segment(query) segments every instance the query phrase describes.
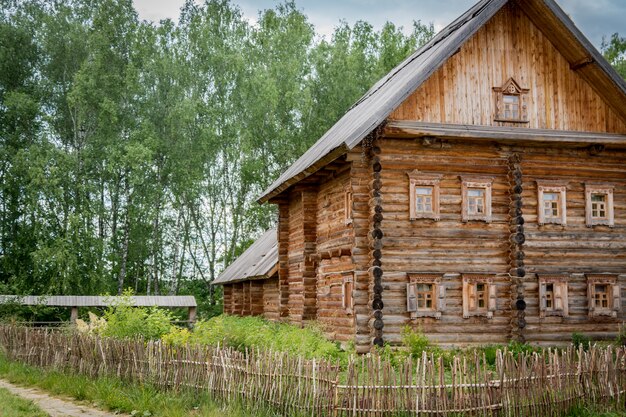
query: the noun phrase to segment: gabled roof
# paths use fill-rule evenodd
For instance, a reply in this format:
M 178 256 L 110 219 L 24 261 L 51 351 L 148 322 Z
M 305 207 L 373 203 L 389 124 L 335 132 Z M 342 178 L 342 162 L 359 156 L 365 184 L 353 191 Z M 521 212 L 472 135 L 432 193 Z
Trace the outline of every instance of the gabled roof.
M 0 295 L 0 304 L 13 303 L 24 305 L 39 305 L 69 307 L 102 307 L 113 306 L 122 302 L 122 297 L 112 296 L 42 296 Z M 142 307 L 196 307 L 197 304 L 194 296 L 131 296 L 130 301 L 133 306 Z
M 213 283 L 216 284 L 222 284 L 231 283 L 249 280 L 264 279 L 270 278 L 275 270 L 278 263 L 278 250 L 277 229 L 270 229 L 256 241 L 230 265 L 223 271 Z
M 383 122 L 389 115 L 398 106 L 452 56 L 457 52 L 464 43 L 496 14 L 509 1 L 515 2 L 535 23 L 561 52 L 574 68 L 582 69 L 580 73 L 595 88 L 603 91 L 604 95 L 612 99 L 614 110 L 626 121 L 626 83 L 577 28 L 571 20 L 553 0 L 481 0 L 475 5 L 440 32 L 430 41 L 411 55 L 380 80 L 350 108 L 348 112 L 274 182 L 263 193 L 258 202 L 263 203 L 279 194 L 295 183 L 307 177 L 359 144 L 365 136 Z

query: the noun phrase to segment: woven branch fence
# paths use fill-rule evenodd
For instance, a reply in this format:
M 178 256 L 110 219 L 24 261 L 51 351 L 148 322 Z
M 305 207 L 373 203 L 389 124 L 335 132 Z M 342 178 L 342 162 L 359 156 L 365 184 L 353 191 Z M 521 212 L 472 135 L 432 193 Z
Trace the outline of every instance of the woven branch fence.
M 271 409 L 284 416 L 449 416 L 468 415 L 491 416 L 561 416 L 577 405 L 593 405 L 608 409 L 625 410 L 626 370 L 626 351 L 622 349 L 593 347 L 588 351 L 570 349 L 514 356 L 511 352 L 498 351 L 495 366 L 490 366 L 482 355 L 456 357 L 446 366 L 441 358 L 424 355 L 418 360 L 409 360 L 395 367 L 378 357 L 366 356 L 351 359 L 343 369 L 336 363 L 305 359 L 274 352 L 241 352 L 229 348 L 189 346 L 173 347 L 154 342 L 119 340 L 35 328 L 0 326 L 0 345 L 9 359 L 36 366 L 63 370 L 90 376 L 116 376 L 128 381 L 151 383 L 165 390 L 190 390 L 206 392 L 214 399 L 224 403 L 238 401 L 250 409 Z

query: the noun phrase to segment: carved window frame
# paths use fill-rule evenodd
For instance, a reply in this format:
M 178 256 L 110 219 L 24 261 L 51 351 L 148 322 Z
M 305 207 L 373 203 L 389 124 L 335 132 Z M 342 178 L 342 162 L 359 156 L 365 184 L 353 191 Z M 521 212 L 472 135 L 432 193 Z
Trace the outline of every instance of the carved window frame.
M 445 287 L 442 283 L 442 274 L 418 273 L 408 273 L 409 282 L 407 284 L 407 309 L 412 319 L 427 317 L 432 317 L 439 320 L 445 308 Z M 412 299 L 417 293 L 417 286 L 421 284 L 433 285 L 432 294 L 432 300 L 433 304 L 430 309 L 419 309 L 417 306 L 417 299 L 415 298 L 413 303 Z
M 614 192 L 614 186 L 610 184 L 592 183 L 585 183 L 585 199 L 586 203 L 585 207 L 586 219 L 586 223 L 587 227 L 592 227 L 598 225 L 605 225 L 610 227 L 614 226 L 614 200 L 613 196 Z M 595 194 L 602 194 L 606 195 L 606 218 L 595 218 L 592 216 L 593 212 L 592 208 L 593 204 L 592 197 Z
M 619 284 L 617 274 L 586 274 L 587 282 L 587 286 L 588 308 L 590 317 L 597 317 L 602 316 L 617 317 L 622 308 L 621 303 L 621 288 Z M 595 305 L 596 285 L 607 285 L 608 308 L 599 308 Z
M 492 318 L 497 306 L 497 291 L 495 281 L 494 283 L 495 276 L 491 275 L 477 274 L 463 274 L 463 318 L 476 317 L 483 317 Z M 479 308 L 478 303 L 477 284 L 485 284 L 485 293 L 487 297 L 484 308 Z
M 495 98 L 495 105 L 496 113 L 494 121 L 508 123 L 529 123 L 528 116 L 528 93 L 530 90 L 526 88 L 521 88 L 519 84 L 512 78 L 509 78 L 501 87 L 493 87 Z M 505 109 L 504 96 L 507 95 L 517 96 L 519 98 L 518 102 L 519 108 L 518 112 L 519 116 L 518 119 L 505 117 Z
M 354 310 L 354 279 L 352 274 L 348 276 L 344 276 L 342 282 L 342 306 L 345 311 L 347 315 L 352 315 Z
M 352 224 L 353 220 L 353 193 L 350 184 L 347 184 L 344 189 L 344 220 L 346 225 Z
M 409 180 L 409 216 L 410 220 L 427 219 L 431 219 L 436 221 L 440 221 L 440 183 L 442 176 L 441 174 L 429 174 L 420 172 L 416 169 L 407 173 Z M 417 212 L 416 201 L 417 195 L 415 190 L 419 187 L 432 187 L 432 212 Z
M 475 221 L 483 221 L 490 224 L 492 220 L 492 191 L 493 177 L 475 177 L 461 176 L 460 178 L 462 182 L 462 222 Z M 469 201 L 468 190 L 477 188 L 484 190 L 484 213 L 480 214 L 469 214 Z
M 537 197 L 538 219 L 538 225 L 553 224 L 557 224 L 565 226 L 567 223 L 567 206 L 566 202 L 567 192 L 567 182 L 550 180 L 536 180 L 537 186 Z M 544 211 L 544 193 L 555 193 L 559 194 L 558 206 L 559 210 L 559 217 L 546 217 Z
M 539 305 L 540 317 L 559 316 L 563 317 L 569 315 L 569 311 L 568 307 L 569 303 L 568 296 L 568 288 L 569 274 L 538 274 L 539 290 Z M 547 285 L 553 285 L 553 293 L 552 308 L 547 307 Z

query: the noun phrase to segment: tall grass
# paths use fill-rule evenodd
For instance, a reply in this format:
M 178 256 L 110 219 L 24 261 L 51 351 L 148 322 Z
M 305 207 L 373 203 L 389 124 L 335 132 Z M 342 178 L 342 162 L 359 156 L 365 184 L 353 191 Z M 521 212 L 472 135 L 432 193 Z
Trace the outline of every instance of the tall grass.
M 80 401 L 85 401 L 92 404 L 96 407 L 114 412 L 128 413 L 134 416 L 175 417 L 250 417 L 254 416 L 271 417 L 275 414 L 265 412 L 250 414 L 239 404 L 230 404 L 226 407 L 221 407 L 210 399 L 208 395 L 183 391 L 176 393 L 163 392 L 148 384 L 131 384 L 116 378 L 104 377 L 93 379 L 75 374 L 56 370 L 46 370 L 10 361 L 0 354 L 0 377 L 16 384 L 38 387 L 54 395 L 67 396 Z M 5 414 L 0 408 L 0 417 L 15 417 L 21 414 Z M 22 415 L 37 417 L 46 415 L 33 413 Z

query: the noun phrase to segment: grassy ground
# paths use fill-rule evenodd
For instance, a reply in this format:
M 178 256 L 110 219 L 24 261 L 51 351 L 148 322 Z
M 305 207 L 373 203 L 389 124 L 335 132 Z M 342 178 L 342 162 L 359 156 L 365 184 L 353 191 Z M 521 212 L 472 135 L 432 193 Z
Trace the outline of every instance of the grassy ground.
M 47 415 L 31 402 L 15 396 L 8 391 L 0 388 L 0 417 L 47 417 Z
M 92 379 L 78 375 L 49 370 L 45 370 L 9 361 L 0 354 L 0 377 L 15 384 L 38 387 L 53 395 L 63 396 L 90 403 L 96 407 L 106 410 L 128 413 L 136 416 L 173 417 L 244 417 L 259 416 L 270 417 L 271 414 L 257 411 L 253 413 L 247 411 L 235 405 L 223 408 L 211 400 L 208 396 L 189 393 L 165 393 L 150 385 L 129 384 L 114 378 L 102 378 Z M 0 417 L 45 416 L 43 413 L 37 414 L 37 409 L 33 408 L 34 412 L 22 414 L 14 413 L 2 414 L 5 410 L 2 393 L 0 391 Z

